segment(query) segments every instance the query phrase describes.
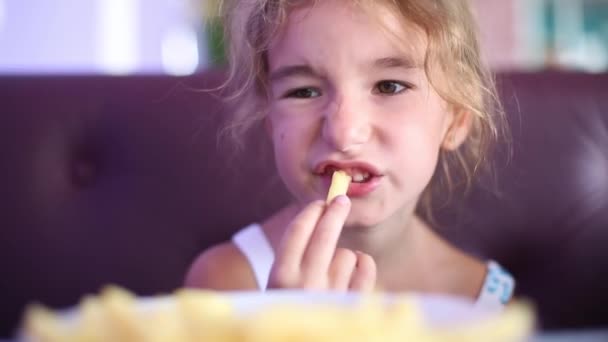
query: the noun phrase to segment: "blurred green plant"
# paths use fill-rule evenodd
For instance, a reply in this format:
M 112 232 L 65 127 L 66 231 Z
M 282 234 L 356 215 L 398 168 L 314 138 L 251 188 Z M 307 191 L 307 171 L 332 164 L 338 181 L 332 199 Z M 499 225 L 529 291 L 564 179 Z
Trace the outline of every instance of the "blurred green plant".
M 210 65 L 214 66 L 223 65 L 226 63 L 226 56 L 224 36 L 224 29 L 223 20 L 220 14 L 219 4 L 220 0 L 201 0 L 205 2 L 203 9 L 204 13 L 203 17 L 204 21 L 204 36 L 207 46 L 209 61 Z

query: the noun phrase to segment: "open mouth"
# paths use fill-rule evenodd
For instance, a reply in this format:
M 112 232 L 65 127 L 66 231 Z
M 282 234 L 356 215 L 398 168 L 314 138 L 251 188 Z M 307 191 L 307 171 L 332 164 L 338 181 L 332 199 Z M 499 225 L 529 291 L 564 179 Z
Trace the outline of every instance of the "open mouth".
M 322 173 L 323 176 L 327 176 L 331 177 L 332 174 L 336 171 L 341 170 L 345 172 L 351 176 L 352 182 L 357 183 L 364 183 L 369 181 L 374 175 L 370 172 L 366 170 L 354 167 L 352 168 L 341 168 L 331 165 L 325 167 Z
M 327 161 L 320 163 L 315 167 L 314 172 L 316 175 L 320 176 L 327 189 L 329 188 L 333 173 L 339 170 L 345 172 L 350 176 L 352 180 L 348 188 L 347 195 L 350 197 L 363 197 L 368 195 L 375 191 L 382 183 L 383 174 L 371 164 L 365 162 L 355 161 L 341 161 L 327 160 Z
M 340 170 L 346 172 L 352 179 L 353 183 L 364 183 L 369 182 L 373 178 L 377 176 L 377 173 L 370 169 L 362 165 L 358 166 L 357 165 L 349 166 L 343 166 L 339 165 L 327 164 L 321 168 L 321 175 L 325 177 L 330 177 L 336 171 Z

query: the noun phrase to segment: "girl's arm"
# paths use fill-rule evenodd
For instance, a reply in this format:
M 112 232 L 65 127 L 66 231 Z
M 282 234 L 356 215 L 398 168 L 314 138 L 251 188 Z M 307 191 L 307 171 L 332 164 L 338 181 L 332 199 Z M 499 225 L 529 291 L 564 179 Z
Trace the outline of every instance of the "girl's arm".
M 247 261 L 235 245 L 229 242 L 214 246 L 200 254 L 190 267 L 185 278 L 184 287 L 197 288 L 216 290 L 257 290 L 257 284 L 254 275 L 251 270 Z

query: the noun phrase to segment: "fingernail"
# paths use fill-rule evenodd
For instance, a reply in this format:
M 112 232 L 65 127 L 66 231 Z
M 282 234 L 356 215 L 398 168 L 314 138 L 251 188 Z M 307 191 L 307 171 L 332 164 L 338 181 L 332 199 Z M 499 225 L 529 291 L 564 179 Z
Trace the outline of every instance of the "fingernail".
M 350 199 L 345 195 L 338 195 L 333 201 L 339 205 L 347 205 L 350 203 Z

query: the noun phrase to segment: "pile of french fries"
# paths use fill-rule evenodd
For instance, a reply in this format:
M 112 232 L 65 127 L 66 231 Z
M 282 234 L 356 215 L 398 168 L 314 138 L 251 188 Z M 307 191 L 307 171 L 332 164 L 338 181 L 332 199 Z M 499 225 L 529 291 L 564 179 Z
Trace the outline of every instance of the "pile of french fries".
M 53 342 L 60 341 L 81 342 L 112 341 L 235 341 L 265 342 L 284 341 L 395 341 L 437 342 L 478 341 L 482 342 L 523 341 L 533 328 L 533 315 L 528 306 L 516 303 L 509 306 L 503 313 L 467 323 L 440 327 L 428 325 L 412 297 L 403 295 L 389 305 L 375 296 L 365 297 L 355 306 L 320 304 L 308 305 L 288 303 L 266 307 L 252 313 L 244 314 L 237 312 L 228 295 L 221 293 L 181 289 L 158 305 L 146 308 L 142 306 L 137 297 L 125 290 L 117 287 L 108 287 L 103 290 L 100 295 L 85 297 L 72 313 L 57 313 L 40 306 L 29 307 L 24 318 L 22 340 L 27 341 Z

